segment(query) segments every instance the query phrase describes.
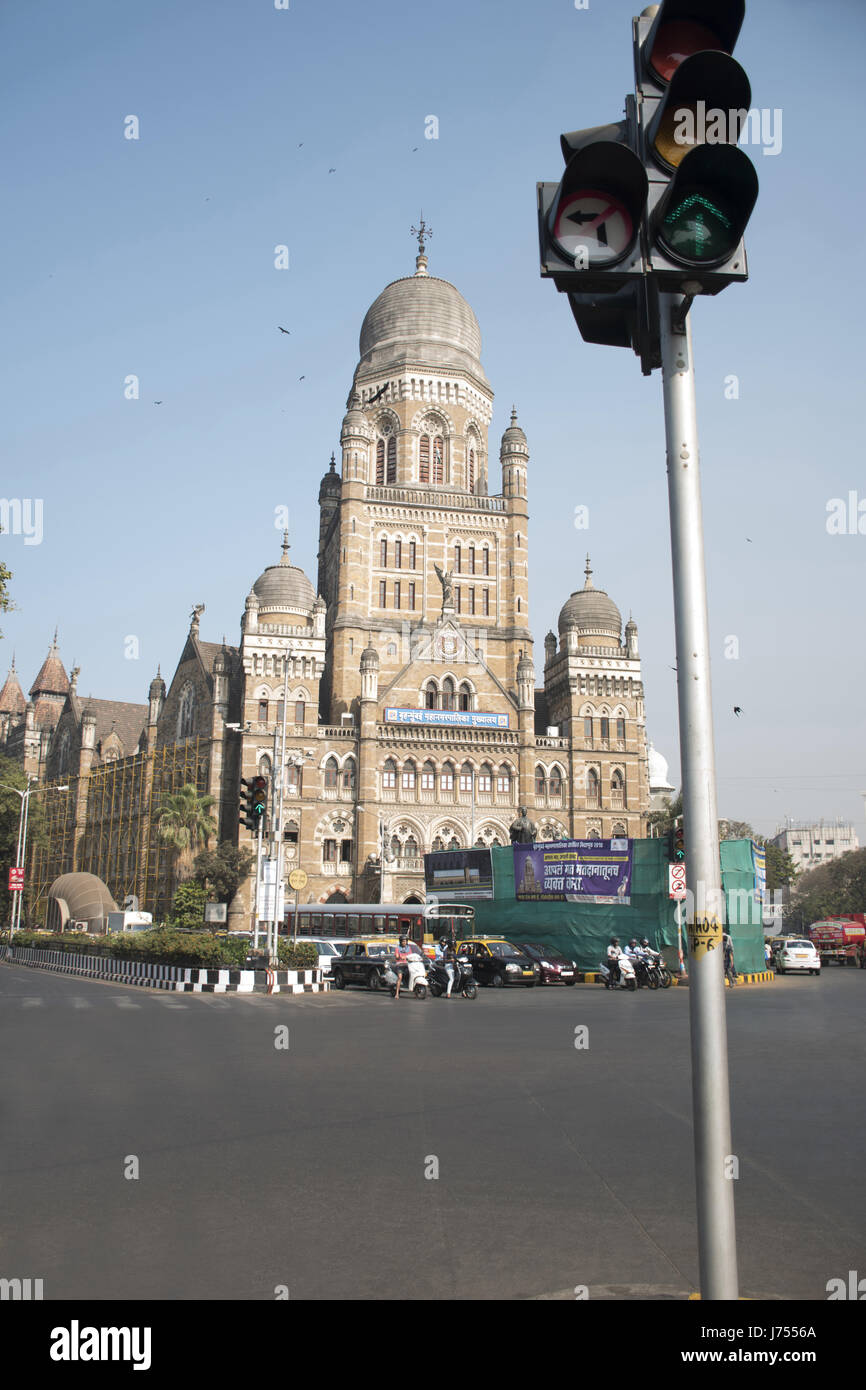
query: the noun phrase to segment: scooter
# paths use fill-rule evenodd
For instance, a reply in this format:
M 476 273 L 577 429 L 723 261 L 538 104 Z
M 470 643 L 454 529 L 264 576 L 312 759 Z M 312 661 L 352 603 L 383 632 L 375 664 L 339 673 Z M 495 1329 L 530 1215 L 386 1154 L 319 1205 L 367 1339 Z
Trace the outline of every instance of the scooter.
M 471 963 L 467 956 L 459 956 L 453 963 L 454 977 L 451 994 L 461 994 L 464 998 L 475 999 L 477 995 L 477 983 L 474 978 Z M 436 961 L 431 964 L 429 979 L 430 992 L 435 997 L 446 996 L 448 988 L 448 975 L 444 962 Z
M 422 999 L 426 998 L 428 986 L 426 965 L 420 956 L 412 954 L 403 968 L 405 972 L 401 986 L 401 993 L 405 991 L 410 992 L 417 998 Z M 390 987 L 393 998 L 397 996 L 396 976 L 394 982 Z M 391 970 L 398 968 L 395 962 Z
M 616 977 L 607 962 L 601 961 L 599 967 L 603 985 L 607 989 L 623 988 L 634 992 L 638 986 L 633 966 L 627 956 L 620 956 L 616 962 L 619 968 Z

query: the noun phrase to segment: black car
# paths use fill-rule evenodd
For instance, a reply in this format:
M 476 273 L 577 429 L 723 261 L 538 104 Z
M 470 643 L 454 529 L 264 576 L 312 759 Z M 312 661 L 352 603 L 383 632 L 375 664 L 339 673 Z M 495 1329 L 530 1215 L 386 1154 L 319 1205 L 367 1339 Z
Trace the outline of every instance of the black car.
M 476 979 L 479 983 L 499 987 L 507 985 L 523 985 L 530 988 L 536 981 L 536 969 L 532 960 L 519 948 L 501 937 L 479 937 L 458 943 L 458 954 L 468 956 Z
M 548 983 L 561 982 L 567 985 L 574 985 L 577 978 L 577 970 L 573 961 L 566 958 L 564 954 L 556 948 L 546 946 L 540 943 L 522 943 L 520 949 L 537 965 L 540 972 L 539 983 Z

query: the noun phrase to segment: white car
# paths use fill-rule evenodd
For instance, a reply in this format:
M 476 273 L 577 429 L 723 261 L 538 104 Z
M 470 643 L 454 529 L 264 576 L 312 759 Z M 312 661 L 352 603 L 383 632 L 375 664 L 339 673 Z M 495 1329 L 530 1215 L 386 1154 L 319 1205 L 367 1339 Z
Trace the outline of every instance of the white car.
M 298 938 L 299 942 L 309 943 L 315 947 L 318 953 L 318 968 L 322 970 L 324 975 L 330 978 L 332 971 L 332 963 L 334 958 L 342 954 L 344 946 L 355 938 L 315 938 L 303 936 Z
M 821 964 L 817 950 L 811 941 L 803 939 L 787 939 L 778 945 L 774 958 L 776 973 L 781 974 L 798 971 L 811 973 L 816 976 L 820 974 Z

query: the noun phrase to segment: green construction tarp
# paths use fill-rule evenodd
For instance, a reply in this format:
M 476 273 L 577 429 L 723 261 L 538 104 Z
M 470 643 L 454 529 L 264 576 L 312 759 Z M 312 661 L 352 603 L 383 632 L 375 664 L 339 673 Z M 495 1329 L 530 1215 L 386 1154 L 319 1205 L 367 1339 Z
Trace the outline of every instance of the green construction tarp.
M 515 944 L 535 942 L 557 948 L 583 971 L 597 970 L 612 936 L 617 936 L 622 946 L 631 939 L 647 937 L 654 949 L 672 948 L 665 955 L 675 963 L 677 942 L 676 905 L 668 896 L 668 863 L 663 840 L 634 840 L 630 905 L 571 902 L 520 902 L 515 899 L 512 849 L 495 847 L 491 851 L 493 862 L 494 900 L 474 900 L 477 933 L 504 936 Z
M 494 898 L 490 900 L 473 899 L 477 933 L 504 936 L 515 944 L 538 942 L 558 949 L 582 971 L 597 970 L 613 935 L 624 945 L 630 940 L 646 937 L 654 949 L 663 950 L 668 963 L 676 968 L 678 943 L 677 904 L 668 897 L 668 861 L 666 843 L 663 839 L 633 840 L 633 869 L 629 904 L 516 901 L 511 847 L 492 847 Z M 755 896 L 755 877 L 750 840 L 721 842 L 721 865 L 729 932 L 733 942 L 736 968 L 740 974 L 765 970 L 761 903 Z M 687 958 L 687 932 L 682 928 L 682 955 Z
M 723 891 L 725 895 L 727 926 L 733 945 L 735 966 L 738 973 L 758 973 L 766 970 L 762 903 L 756 892 L 756 878 L 751 839 L 721 841 L 720 852 Z

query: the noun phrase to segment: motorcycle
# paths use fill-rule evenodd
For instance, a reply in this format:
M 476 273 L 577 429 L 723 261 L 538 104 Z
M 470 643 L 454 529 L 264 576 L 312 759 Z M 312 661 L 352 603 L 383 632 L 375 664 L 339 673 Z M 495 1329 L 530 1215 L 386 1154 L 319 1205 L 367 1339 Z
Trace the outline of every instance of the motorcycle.
M 660 980 L 655 961 L 651 960 L 645 955 L 629 956 L 630 961 L 634 968 L 638 988 L 645 986 L 653 990 L 660 988 Z
M 644 956 L 649 976 L 655 979 L 656 984 L 650 986 L 666 989 L 672 985 L 673 977 L 660 954 L 651 950 L 644 950 Z
M 477 983 L 473 976 L 472 966 L 467 957 L 461 955 L 453 962 L 454 976 L 452 995 L 458 993 L 469 1000 L 477 997 Z M 448 975 L 444 962 L 436 961 L 430 966 L 429 987 L 434 998 L 446 995 L 448 987 Z
M 603 985 L 607 989 L 623 988 L 634 992 L 637 987 L 636 975 L 632 964 L 628 957 L 622 956 L 617 959 L 618 970 L 615 974 L 607 962 L 601 961 L 599 967 Z

